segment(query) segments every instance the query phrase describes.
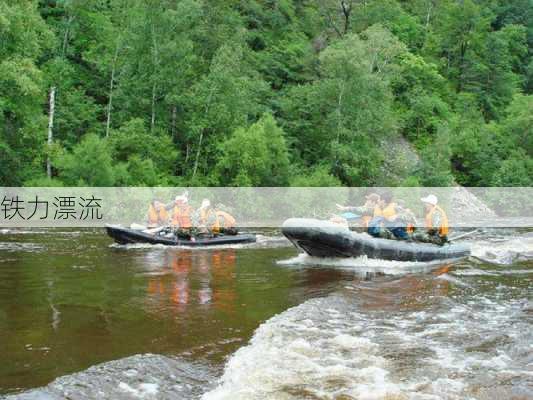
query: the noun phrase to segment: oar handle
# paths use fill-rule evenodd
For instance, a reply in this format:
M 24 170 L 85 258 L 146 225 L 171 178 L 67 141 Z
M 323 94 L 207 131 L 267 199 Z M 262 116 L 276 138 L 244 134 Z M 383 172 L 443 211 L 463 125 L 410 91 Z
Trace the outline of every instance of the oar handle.
M 475 229 L 475 230 L 458 235 L 452 238 L 449 238 L 448 241 L 454 241 L 464 237 L 469 236 L 479 231 L 479 229 Z

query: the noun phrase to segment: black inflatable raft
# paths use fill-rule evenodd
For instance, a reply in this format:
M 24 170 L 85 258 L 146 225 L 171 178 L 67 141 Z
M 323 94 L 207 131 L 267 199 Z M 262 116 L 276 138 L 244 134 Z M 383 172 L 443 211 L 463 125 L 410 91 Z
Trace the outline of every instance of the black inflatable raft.
M 425 262 L 437 260 L 454 259 L 465 257 L 471 253 L 468 246 L 461 244 L 446 244 L 442 246 L 424 243 L 374 238 L 367 234 L 354 232 L 343 226 L 326 221 L 311 219 L 292 218 L 284 222 L 282 229 L 283 234 L 298 248 L 312 256 L 321 257 L 355 257 L 365 255 L 369 258 L 402 261 L 418 261 Z
M 190 246 L 201 246 L 220 245 L 246 243 L 251 243 L 256 241 L 255 235 L 251 234 L 223 235 L 211 238 L 196 238 L 196 240 L 188 240 L 178 239 L 174 236 L 169 236 L 149 233 L 138 230 L 130 229 L 119 226 L 108 225 L 106 228 L 108 235 L 112 237 L 118 244 L 144 243 L 151 244 L 159 244 L 175 246 L 181 245 Z

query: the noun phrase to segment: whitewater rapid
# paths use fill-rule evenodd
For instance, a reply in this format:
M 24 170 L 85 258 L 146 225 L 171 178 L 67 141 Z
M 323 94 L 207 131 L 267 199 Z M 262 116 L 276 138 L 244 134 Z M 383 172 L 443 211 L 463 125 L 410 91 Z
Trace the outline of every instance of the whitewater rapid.
M 237 399 L 356 399 L 367 400 L 413 399 L 417 400 L 507 398 L 514 396 L 533 398 L 533 375 L 531 355 L 533 339 L 532 306 L 524 292 L 514 298 L 506 298 L 504 289 L 499 287 L 486 294 L 475 293 L 470 284 L 455 287 L 451 297 L 442 297 L 438 291 L 445 290 L 447 279 L 435 278 L 432 282 L 407 282 L 397 281 L 384 288 L 357 286 L 346 286 L 343 292 L 324 298 L 310 300 L 271 319 L 259 327 L 249 345 L 238 350 L 228 362 L 218 387 L 203 396 L 204 400 Z M 427 296 L 419 296 L 408 289 L 424 289 L 424 284 L 430 287 Z
M 378 273 L 392 276 L 382 281 L 357 281 L 326 297 L 309 300 L 270 319 L 259 327 L 248 345 L 238 350 L 229 360 L 216 388 L 203 395 L 202 400 L 260 400 L 318 399 L 401 400 L 533 399 L 533 267 L 531 263 L 533 251 L 533 235 L 527 234 L 510 237 L 494 236 L 472 241 L 473 257 L 457 265 L 387 262 L 363 258 L 319 259 L 302 254 L 277 264 L 288 267 L 333 267 L 360 273 Z

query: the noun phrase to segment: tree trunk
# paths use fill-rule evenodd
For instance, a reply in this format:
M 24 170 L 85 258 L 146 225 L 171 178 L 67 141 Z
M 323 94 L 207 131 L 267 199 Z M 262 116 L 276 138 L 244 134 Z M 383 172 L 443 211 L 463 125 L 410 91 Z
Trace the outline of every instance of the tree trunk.
M 336 146 L 334 160 L 336 164 L 338 161 L 338 156 L 340 144 L 342 125 L 342 106 L 343 96 L 345 88 L 345 85 L 343 81 L 342 83 L 339 92 L 337 110 L 337 127 Z
M 431 0 L 430 2 L 429 0 L 428 10 L 427 8 L 426 25 L 425 23 L 426 31 L 429 27 L 429 26 L 431 19 L 431 15 L 433 7 L 433 0 Z
M 177 112 L 177 106 L 174 105 L 172 108 L 171 127 L 171 135 L 173 140 L 175 141 L 176 139 L 176 130 Z
M 152 89 L 152 97 L 151 124 L 151 132 L 153 133 L 155 126 L 155 119 L 156 99 L 156 83 L 154 82 Z
M 351 13 L 352 9 L 353 0 L 351 0 L 347 3 L 345 0 L 341 0 L 342 14 L 343 12 L 344 18 L 344 22 L 343 35 L 347 34 L 348 30 L 349 30 L 350 18 Z
M 193 174 L 192 177 L 194 178 L 196 174 L 198 166 L 200 153 L 201 151 L 201 147 L 203 139 L 204 132 L 204 128 L 202 128 L 200 135 L 200 137 L 197 151 L 193 170 Z M 213 86 L 210 93 L 209 92 L 209 97 L 206 106 L 204 115 L 207 117 L 212 97 L 216 89 L 216 86 Z
M 152 40 L 153 48 L 152 46 L 153 66 L 153 76 L 152 95 L 151 116 L 151 132 L 153 133 L 155 126 L 155 122 L 157 87 L 157 76 L 159 64 L 158 48 L 154 23 L 153 25 L 153 21 L 151 26 L 152 36 Z
M 55 97 L 56 87 L 50 87 L 49 104 L 49 111 L 48 134 L 48 138 L 47 142 L 49 152 L 53 141 L 53 128 L 55 108 Z M 47 159 L 47 174 L 48 178 L 52 178 L 52 168 L 51 163 L 50 154 L 48 154 Z
M 192 177 L 194 178 L 196 174 L 198 167 L 200 153 L 203 139 L 204 131 L 202 128 L 200 135 L 200 137 L 194 165 Z
M 69 16 L 67 21 L 67 25 L 65 29 L 64 38 L 63 36 L 62 53 L 62 54 L 63 59 L 66 55 L 67 50 L 71 24 L 74 19 L 74 17 L 73 16 Z
M 110 80 L 109 89 L 109 95 L 107 108 L 106 125 L 106 137 L 109 137 L 110 128 L 111 122 L 112 104 L 113 100 L 113 96 L 115 80 L 116 70 L 116 65 L 118 60 L 119 50 L 119 41 L 117 41 L 112 66 L 111 76 Z

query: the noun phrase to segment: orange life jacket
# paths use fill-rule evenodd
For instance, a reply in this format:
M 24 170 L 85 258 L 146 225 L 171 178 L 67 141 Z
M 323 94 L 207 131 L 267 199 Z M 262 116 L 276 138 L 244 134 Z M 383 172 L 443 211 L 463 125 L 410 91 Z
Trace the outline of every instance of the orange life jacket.
M 224 228 L 233 228 L 235 227 L 236 221 L 234 217 L 228 213 L 223 211 L 216 211 L 216 214 L 219 225 Z
M 412 223 L 408 223 L 406 227 L 406 231 L 409 233 L 413 233 L 415 229 L 415 227 Z
M 168 220 L 168 214 L 166 210 L 163 206 L 160 206 L 156 209 L 153 204 L 150 204 L 150 206 L 148 212 L 148 221 L 149 225 L 161 225 L 165 224 Z
M 447 216 L 443 209 L 436 204 L 426 215 L 425 220 L 425 224 L 427 229 L 438 229 L 439 235 L 442 236 L 446 236 L 449 231 L 449 224 Z M 433 215 L 436 210 L 440 212 L 441 216 L 441 223 L 439 227 L 433 227 L 432 223 Z
M 192 227 L 191 217 L 192 209 L 189 205 L 185 204 L 176 204 L 173 210 L 172 225 L 182 228 L 187 229 Z
M 199 210 L 199 222 L 198 220 L 199 225 L 203 226 L 208 229 L 214 233 L 218 233 L 220 228 L 218 218 L 215 211 L 211 207 L 207 207 Z

